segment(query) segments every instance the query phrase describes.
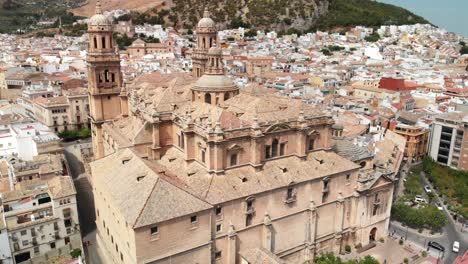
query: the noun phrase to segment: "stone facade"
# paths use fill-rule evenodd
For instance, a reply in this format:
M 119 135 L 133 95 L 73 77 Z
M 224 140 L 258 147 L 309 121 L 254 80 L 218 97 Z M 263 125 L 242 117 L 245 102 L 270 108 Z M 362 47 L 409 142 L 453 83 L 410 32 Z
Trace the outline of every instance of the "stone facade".
M 365 245 L 387 234 L 393 190 L 393 174 L 384 169 L 373 169 L 372 156 L 366 157 L 365 166 L 346 159 L 331 151 L 333 118 L 300 101 L 273 95 L 259 86 L 240 91 L 225 74 L 221 56 L 221 49 L 214 47 L 216 32 L 214 24 L 205 11 L 205 16 L 198 25 L 199 51 L 203 51 L 203 58 L 194 56 L 194 75 L 155 73 L 138 77 L 127 89 L 122 89 L 122 96 L 128 98 L 128 113 L 116 113 L 114 119 L 93 127 L 93 141 L 103 145 L 94 145 L 97 160 L 91 163 L 92 182 L 94 191 L 98 240 L 102 250 L 115 263 L 246 263 L 259 254 L 268 258 L 274 263 L 301 263 L 324 251 L 343 252 L 346 245 Z M 123 107 L 117 102 L 109 102 L 110 112 Z

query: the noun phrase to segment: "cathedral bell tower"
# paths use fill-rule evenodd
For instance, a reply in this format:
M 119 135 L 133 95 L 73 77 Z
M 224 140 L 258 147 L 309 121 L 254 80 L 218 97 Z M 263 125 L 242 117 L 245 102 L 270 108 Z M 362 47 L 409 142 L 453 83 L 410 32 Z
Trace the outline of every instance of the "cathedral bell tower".
M 192 59 L 193 67 L 193 76 L 197 78 L 201 77 L 205 72 L 206 68 L 206 64 L 208 60 L 208 50 L 216 45 L 217 39 L 217 34 L 216 25 L 214 21 L 210 17 L 209 11 L 206 8 L 202 19 L 198 22 L 196 31 L 197 33 L 197 48 L 195 48 Z
M 121 100 L 120 95 L 122 87 L 122 78 L 118 48 L 114 45 L 112 21 L 102 14 L 100 2 L 98 1 L 96 5 L 96 14 L 89 19 L 88 29 L 89 37 L 89 43 L 87 59 L 88 77 L 88 87 L 93 145 L 95 160 L 104 157 L 104 149 L 102 135 L 102 125 L 112 120 L 121 115 Z

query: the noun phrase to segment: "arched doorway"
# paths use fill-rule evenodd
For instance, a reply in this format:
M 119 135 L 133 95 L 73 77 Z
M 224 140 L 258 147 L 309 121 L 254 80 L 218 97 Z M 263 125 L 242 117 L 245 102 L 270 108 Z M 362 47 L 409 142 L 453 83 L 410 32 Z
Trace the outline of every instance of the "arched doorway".
M 370 231 L 369 238 L 369 243 L 374 242 L 376 240 L 376 236 L 377 228 L 375 227 Z
M 205 103 L 211 104 L 211 94 L 207 93 L 205 95 Z

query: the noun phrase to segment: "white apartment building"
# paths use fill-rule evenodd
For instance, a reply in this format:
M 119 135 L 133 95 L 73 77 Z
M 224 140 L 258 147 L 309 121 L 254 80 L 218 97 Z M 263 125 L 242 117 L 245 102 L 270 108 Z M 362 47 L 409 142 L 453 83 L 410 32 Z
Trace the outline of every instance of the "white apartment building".
M 34 156 L 43 153 L 56 153 L 61 152 L 60 144 L 60 140 L 56 134 L 51 131 L 48 127 L 38 122 L 34 122 L 21 118 L 15 119 L 11 119 L 4 123 L 0 123 L 0 157 L 4 157 L 13 155 L 23 160 L 32 160 Z
M 6 232 L 2 232 L 5 236 L 0 236 L 0 245 L 6 245 L 1 247 L 0 258 L 4 256 L 6 263 L 21 263 L 27 261 L 31 263 L 46 263 L 57 256 L 68 255 L 72 249 L 81 249 L 82 245 L 76 201 L 76 192 L 72 180 L 69 176 L 56 176 L 47 180 L 37 179 L 15 186 L 16 190 L 1 193 L 2 210 L 0 220 L 0 224 Z M 11 253 L 7 252 L 6 239 L 8 237 Z
M 436 117 L 432 126 L 429 145 L 429 156 L 440 164 L 457 169 L 468 170 L 468 115 L 461 112 L 454 112 L 452 113 L 443 114 Z

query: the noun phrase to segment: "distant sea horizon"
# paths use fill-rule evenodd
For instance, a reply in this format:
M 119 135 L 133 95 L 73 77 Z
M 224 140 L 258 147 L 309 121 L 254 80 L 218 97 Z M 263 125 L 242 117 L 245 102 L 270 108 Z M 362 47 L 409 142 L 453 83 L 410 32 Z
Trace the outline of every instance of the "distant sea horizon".
M 377 0 L 377 1 L 402 7 L 424 18 L 433 24 L 448 31 L 456 33 L 468 38 L 468 0 L 391 0 Z

